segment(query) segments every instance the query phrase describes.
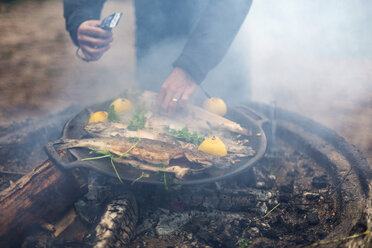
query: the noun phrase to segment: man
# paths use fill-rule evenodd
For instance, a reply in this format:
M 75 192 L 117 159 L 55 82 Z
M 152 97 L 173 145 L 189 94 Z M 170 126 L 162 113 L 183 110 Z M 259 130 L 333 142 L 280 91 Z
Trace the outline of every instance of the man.
M 168 113 L 173 113 L 179 108 L 183 108 L 195 92 L 197 85 L 202 83 L 209 71 L 213 69 L 222 59 L 233 41 L 250 8 L 252 0 L 134 0 L 137 27 L 136 36 L 137 76 L 143 89 L 160 90 L 157 101 L 162 110 Z M 66 21 L 66 28 L 70 33 L 72 40 L 81 50 L 86 59 L 93 61 L 98 59 L 110 48 L 110 44 L 113 40 L 112 33 L 99 28 L 101 11 L 105 0 L 64 0 L 64 14 Z M 226 85 L 231 81 L 227 79 Z M 221 86 L 216 84 L 216 88 Z M 167 69 L 172 66 L 171 70 Z

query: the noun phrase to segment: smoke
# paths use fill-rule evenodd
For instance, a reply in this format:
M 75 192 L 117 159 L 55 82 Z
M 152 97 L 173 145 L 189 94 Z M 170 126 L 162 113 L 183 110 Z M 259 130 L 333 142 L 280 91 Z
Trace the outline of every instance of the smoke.
M 372 76 L 372 49 L 369 45 L 372 41 L 372 19 L 371 15 L 372 3 L 362 0 L 357 1 L 335 0 L 324 1 L 320 0 L 308 1 L 302 0 L 267 0 L 253 2 L 250 12 L 228 52 L 219 65 L 209 73 L 202 85 L 210 95 L 221 97 L 231 104 L 242 102 L 248 99 L 269 103 L 275 101 L 281 107 L 299 112 L 332 127 L 336 124 L 340 124 L 336 117 L 342 112 L 354 110 L 362 99 L 366 99 L 372 92 L 371 80 Z M 95 97 L 94 101 L 112 98 L 123 89 L 136 85 L 134 77 L 135 69 L 134 39 L 135 29 L 135 14 L 132 5 L 109 0 L 105 5 L 103 17 L 117 10 L 125 13 L 119 25 L 114 31 L 114 42 L 111 48 L 99 62 L 79 66 L 79 71 L 75 71 L 72 76 L 84 74 L 93 67 L 95 72 L 100 71 L 99 75 L 92 73 L 92 77 L 86 76 L 78 81 L 86 80 L 91 86 L 90 91 L 98 90 L 101 96 Z M 182 51 L 185 40 L 173 39 L 166 39 L 149 51 L 146 57 L 137 67 L 137 79 L 148 81 L 152 81 L 156 84 L 165 79 L 172 68 L 172 63 Z M 156 11 L 151 11 L 151 18 L 161 18 Z M 200 90 L 196 98 L 206 99 Z M 76 90 L 76 83 L 71 91 Z
M 252 94 L 252 100 L 270 103 L 275 100 L 279 106 L 299 112 L 332 126 L 341 125 L 340 120 L 335 119 L 336 116 L 340 117 L 340 112 L 352 111 L 362 100 L 371 97 L 372 87 L 372 49 L 370 45 L 372 40 L 372 17 L 371 13 L 372 5 L 371 1 L 321 0 L 310 1 L 288 0 L 267 0 L 265 1 L 254 1 L 250 12 L 238 36 L 234 46 L 248 44 L 244 48 L 246 52 L 242 53 L 250 63 Z
M 134 19 L 134 10 L 130 1 L 107 1 L 102 12 L 101 19 L 115 12 L 122 12 L 123 16 L 118 26 L 113 30 L 114 42 L 111 43 L 111 48 L 97 61 L 87 63 L 78 59 L 75 55 L 76 48 L 73 44 L 64 27 L 64 22 L 60 27 L 64 33 L 66 42 L 66 49 L 64 57 L 66 61 L 65 68 L 65 72 L 57 83 L 64 86 L 64 92 L 60 96 L 60 101 L 83 106 L 87 106 L 110 99 L 116 98 L 127 89 L 132 87 L 135 83 L 135 64 L 134 37 L 135 28 Z
M 248 99 L 269 103 L 275 101 L 280 106 L 306 115 L 333 127 L 337 124 L 342 125 L 337 118 L 349 111 L 353 111 L 362 100 L 368 97 L 367 93 L 372 92 L 370 79 L 372 75 L 372 49 L 369 45 L 372 40 L 372 18 L 370 14 L 372 9 L 372 4 L 367 1 L 330 0 L 330 1 L 267 0 L 265 1 L 254 1 L 251 9 L 241 29 L 225 57 L 217 67 L 210 72 L 202 85 L 211 95 L 221 97 L 231 104 L 242 102 Z M 146 63 L 158 66 L 162 63 L 168 63 L 168 73 L 171 69 L 171 63 L 177 56 L 177 51 L 182 48 L 183 42 L 168 40 L 149 53 Z M 154 78 L 154 70 L 149 69 L 148 73 L 141 71 L 142 77 Z M 157 81 L 165 79 L 166 75 L 162 75 Z M 203 97 L 200 91 L 199 96 Z

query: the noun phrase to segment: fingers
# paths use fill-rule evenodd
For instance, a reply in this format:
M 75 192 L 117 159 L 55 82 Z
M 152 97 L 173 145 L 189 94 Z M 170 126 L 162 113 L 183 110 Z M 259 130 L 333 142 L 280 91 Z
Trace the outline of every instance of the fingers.
M 109 45 L 102 47 L 98 47 L 96 48 L 85 45 L 81 45 L 81 47 L 80 47 L 85 57 L 90 60 L 97 60 L 102 57 L 103 54 L 108 50 L 109 50 L 110 46 Z
M 177 91 L 175 92 L 169 92 L 165 98 L 161 106 L 161 107 L 168 115 L 172 115 L 176 113 L 180 106 L 179 105 L 179 101 L 182 96 L 182 91 Z
M 166 96 L 167 92 L 165 83 L 164 83 L 161 88 L 157 98 L 157 105 L 161 106 Z
M 184 92 L 183 93 L 182 97 L 180 98 L 178 103 L 179 105 L 182 109 L 186 109 L 187 108 L 187 104 L 190 98 L 194 93 L 197 87 L 196 84 L 194 84 L 190 87 L 186 88 Z
M 105 46 L 109 44 L 113 41 L 113 37 L 112 36 L 108 38 L 104 39 L 97 38 L 89 36 L 83 35 L 82 35 L 78 37 L 78 42 L 79 40 L 80 45 L 88 45 L 92 47 L 97 46 L 101 47 Z
M 172 99 L 178 99 L 174 96 L 176 95 L 176 91 L 172 89 L 171 90 L 171 85 L 169 80 L 165 80 L 167 81 L 163 84 L 157 99 L 157 103 L 160 107 L 161 110 L 166 113 L 168 112 L 168 109 L 171 104 Z M 172 104 L 175 105 L 175 103 Z
M 84 26 L 78 29 L 78 35 L 83 35 L 100 38 L 104 39 L 112 37 L 112 32 L 107 30 L 105 30 L 99 27 L 93 26 Z
M 179 68 L 175 68 L 174 70 L 168 77 L 163 84 L 159 93 L 157 100 L 158 105 L 159 105 L 162 112 L 167 114 L 172 115 L 177 112 L 185 109 L 189 100 L 190 96 L 195 92 L 197 86 L 194 82 L 188 75 L 188 74 Z
M 83 22 L 79 27 L 78 30 L 77 38 L 81 49 L 85 57 L 90 60 L 97 60 L 102 57 L 105 52 L 110 49 L 110 43 L 113 41 L 112 32 L 103 29 L 99 27 L 101 21 L 93 20 Z
M 89 20 L 84 22 L 79 26 L 78 31 L 78 35 L 85 35 L 95 37 L 104 38 L 102 39 L 108 38 L 112 36 L 112 32 L 107 30 L 105 30 L 99 27 L 100 25 L 100 21 L 94 20 Z

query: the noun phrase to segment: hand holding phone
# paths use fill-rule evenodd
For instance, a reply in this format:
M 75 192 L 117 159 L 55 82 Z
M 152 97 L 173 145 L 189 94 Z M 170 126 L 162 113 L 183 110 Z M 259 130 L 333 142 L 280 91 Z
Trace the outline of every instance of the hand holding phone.
M 103 29 L 107 30 L 111 30 L 118 25 L 119 22 L 123 14 L 121 13 L 113 13 L 102 20 L 100 27 Z
M 76 52 L 76 56 L 84 61 L 88 62 L 97 60 L 110 48 L 110 44 L 113 40 L 113 35 L 111 31 L 113 28 L 117 26 L 122 16 L 122 13 L 113 13 L 105 18 L 101 21 L 95 20 L 89 20 L 84 22 L 79 26 L 77 34 L 77 38 L 79 43 L 79 46 Z

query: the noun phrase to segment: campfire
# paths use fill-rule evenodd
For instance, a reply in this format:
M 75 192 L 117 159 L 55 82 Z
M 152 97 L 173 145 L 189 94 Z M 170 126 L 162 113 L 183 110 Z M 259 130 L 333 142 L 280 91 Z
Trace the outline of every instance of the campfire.
M 252 139 L 258 142 L 256 148 L 260 148 L 260 141 L 267 141 L 267 147 L 261 157 L 240 170 L 228 171 L 229 176 L 216 175 L 217 180 L 201 181 L 197 178 L 195 183 L 183 184 L 158 179 L 156 184 L 135 175 L 132 180 L 121 183 L 116 176 L 108 176 L 86 167 L 66 169 L 49 160 L 41 162 L 46 158 L 41 149 L 45 143 L 59 139 L 58 134 L 67 120 L 73 120 L 71 109 L 60 115 L 51 116 L 31 129 L 29 122 L 11 127 L 5 139 L 1 139 L 2 152 L 1 163 L 9 166 L 8 173 L 1 174 L 0 217 L 0 240 L 9 246 L 39 247 L 304 247 L 367 246 L 371 243 L 368 233 L 371 227 L 370 218 L 369 181 L 370 173 L 369 166 L 360 152 L 333 131 L 300 115 L 266 105 L 254 103 L 248 103 L 230 111 L 231 117 L 243 126 L 250 120 L 242 117 L 256 113 L 254 119 L 262 129 L 252 129 Z M 68 152 L 57 153 L 65 165 L 76 159 Z M 20 147 L 27 147 L 27 152 L 15 154 L 9 151 L 26 151 Z M 36 163 L 42 164 L 25 175 Z M 55 134 L 44 139 L 42 133 Z M 34 136 L 42 138 L 35 142 Z

